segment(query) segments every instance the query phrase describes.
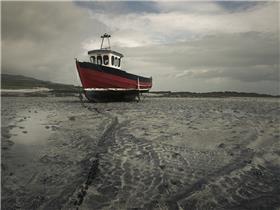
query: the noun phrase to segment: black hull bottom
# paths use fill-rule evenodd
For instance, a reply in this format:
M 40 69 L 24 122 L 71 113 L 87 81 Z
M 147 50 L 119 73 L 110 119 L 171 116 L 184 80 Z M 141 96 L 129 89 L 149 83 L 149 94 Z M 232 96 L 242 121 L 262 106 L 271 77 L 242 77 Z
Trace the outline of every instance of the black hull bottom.
M 141 92 L 134 90 L 130 91 L 84 91 L 84 93 L 87 99 L 91 102 L 113 102 L 130 101 L 139 101 L 139 97 L 140 93 Z

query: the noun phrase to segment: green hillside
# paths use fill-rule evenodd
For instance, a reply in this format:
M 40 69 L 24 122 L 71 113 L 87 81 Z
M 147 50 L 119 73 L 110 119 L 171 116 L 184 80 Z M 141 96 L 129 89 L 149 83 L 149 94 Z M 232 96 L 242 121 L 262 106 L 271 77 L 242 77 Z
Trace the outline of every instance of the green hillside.
M 40 87 L 52 89 L 58 91 L 71 91 L 75 92 L 79 90 L 79 87 L 72 85 L 63 84 L 57 83 L 53 83 L 48 81 L 44 81 L 36 79 L 29 77 L 19 75 L 1 74 L 1 89 L 25 89 L 36 88 Z

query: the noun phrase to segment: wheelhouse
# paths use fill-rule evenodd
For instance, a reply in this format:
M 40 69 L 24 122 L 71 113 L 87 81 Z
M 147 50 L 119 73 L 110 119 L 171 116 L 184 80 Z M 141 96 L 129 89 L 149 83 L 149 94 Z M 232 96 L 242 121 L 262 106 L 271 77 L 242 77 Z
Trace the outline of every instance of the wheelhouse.
M 106 66 L 119 69 L 121 68 L 121 60 L 123 57 L 123 55 L 122 54 L 115 51 L 110 50 L 106 49 L 100 49 L 98 50 L 93 50 L 88 52 L 90 62 L 99 65 Z
M 112 68 L 121 69 L 121 59 L 123 56 L 122 54 L 115 51 L 112 51 L 110 45 L 110 38 L 111 36 L 105 33 L 102 37 L 101 35 L 102 41 L 100 49 L 88 51 L 90 62 L 98 65 L 107 66 Z M 108 46 L 107 47 L 103 47 L 104 39 L 106 38 L 108 42 Z

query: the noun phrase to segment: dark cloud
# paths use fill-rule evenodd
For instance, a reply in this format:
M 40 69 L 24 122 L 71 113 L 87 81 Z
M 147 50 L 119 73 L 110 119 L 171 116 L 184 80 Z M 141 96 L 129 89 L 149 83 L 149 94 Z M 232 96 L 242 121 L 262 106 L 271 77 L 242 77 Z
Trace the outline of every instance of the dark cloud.
M 220 6 L 226 10 L 230 12 L 236 12 L 245 11 L 251 9 L 252 9 L 257 6 L 259 6 L 265 4 L 265 2 L 263 1 L 217 1 L 216 3 Z
M 90 20 L 86 10 L 76 8 L 74 4 L 70 2 L 2 2 L 1 20 L 2 32 L 2 72 L 16 74 L 21 74 L 35 77 L 41 79 L 56 81 L 68 83 L 78 82 L 76 76 L 74 61 L 74 57 L 80 57 L 84 52 L 81 43 L 86 39 L 99 36 L 107 27 L 97 20 Z
M 3 2 L 2 7 L 2 16 L 1 20 L 2 28 L 2 33 L 3 39 L 15 40 L 24 39 L 36 41 L 53 40 L 59 40 L 61 36 L 68 37 L 74 37 L 78 31 L 82 30 L 85 32 L 83 22 L 84 24 L 85 19 L 81 19 L 81 12 L 73 8 L 69 2 Z M 71 32 L 73 33 L 65 34 L 64 30 L 70 30 L 66 32 Z M 81 38 L 84 38 L 85 34 L 86 33 L 81 33 Z
M 273 34 L 265 34 L 257 32 L 251 32 L 240 34 L 221 34 L 203 37 L 201 39 L 178 43 L 148 47 L 127 48 L 121 49 L 138 64 L 142 61 L 145 68 L 144 72 L 147 74 L 151 71 L 155 79 L 163 81 L 163 77 L 169 77 L 168 83 L 164 84 L 160 81 L 156 81 L 165 89 L 171 87 L 178 91 L 178 83 L 182 83 L 189 88 L 194 88 L 199 86 L 200 90 L 206 91 L 213 90 L 222 90 L 222 84 L 214 84 L 210 87 L 205 85 L 204 89 L 198 84 L 193 81 L 200 80 L 201 82 L 212 81 L 219 78 L 227 81 L 232 85 L 231 88 L 233 90 L 237 88 L 233 84 L 247 83 L 248 88 L 252 88 L 249 84 L 256 87 L 256 91 L 264 92 L 269 90 L 263 90 L 255 84 L 259 83 L 266 82 L 266 87 L 269 87 L 270 93 L 277 94 L 279 78 L 279 42 L 278 37 Z M 128 68 L 137 71 L 137 65 L 128 64 Z M 192 87 L 188 87 L 187 83 L 193 82 Z
M 133 57 L 141 57 L 144 61 L 156 62 L 161 66 L 172 66 L 178 71 L 183 71 L 187 69 L 221 69 L 225 70 L 224 78 L 231 72 L 237 72 L 233 69 L 242 69 L 250 75 L 251 73 L 252 80 L 270 80 L 275 78 L 275 75 L 270 75 L 266 73 L 261 73 L 260 66 L 265 66 L 271 74 L 276 71 L 270 71 L 279 65 L 279 44 L 278 37 L 271 34 L 252 33 L 236 34 L 222 34 L 203 37 L 201 39 L 167 45 L 148 47 L 142 47 L 130 49 L 122 49 Z M 255 67 L 259 70 L 254 73 L 248 70 Z M 211 76 L 215 76 L 214 71 L 208 75 Z M 239 78 L 242 79 L 242 73 Z M 230 71 L 226 69 L 231 69 Z
M 106 13 L 109 15 L 111 14 L 122 13 L 128 14 L 133 13 L 133 14 L 138 13 L 158 13 L 161 11 L 156 7 L 157 3 L 156 2 L 152 2 L 130 1 L 120 1 L 116 2 L 112 1 L 108 2 L 88 1 L 76 1 L 75 3 L 76 5 L 90 10 L 93 12 Z

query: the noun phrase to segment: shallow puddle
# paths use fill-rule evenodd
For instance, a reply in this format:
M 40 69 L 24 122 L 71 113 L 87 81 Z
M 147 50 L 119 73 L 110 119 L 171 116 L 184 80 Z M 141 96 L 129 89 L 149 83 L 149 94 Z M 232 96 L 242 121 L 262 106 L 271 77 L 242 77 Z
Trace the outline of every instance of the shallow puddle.
M 32 111 L 30 112 L 26 112 L 21 114 L 20 116 L 21 116 L 16 126 L 9 132 L 13 135 L 12 136 L 11 140 L 16 144 L 29 144 L 33 145 L 40 144 L 44 144 L 48 138 L 51 133 L 51 130 L 46 128 L 48 128 L 47 121 L 48 112 L 42 112 L 44 111 L 36 112 Z
M 48 112 L 42 111 L 31 110 L 21 113 L 17 123 L 15 127 L 10 130 L 11 138 L 10 140 L 15 143 L 11 149 L 12 154 L 14 152 L 19 156 L 23 157 L 29 156 L 34 157 L 35 153 L 40 153 L 40 149 L 38 149 L 46 144 L 48 139 L 53 132 L 48 124 L 47 118 L 49 114 Z

